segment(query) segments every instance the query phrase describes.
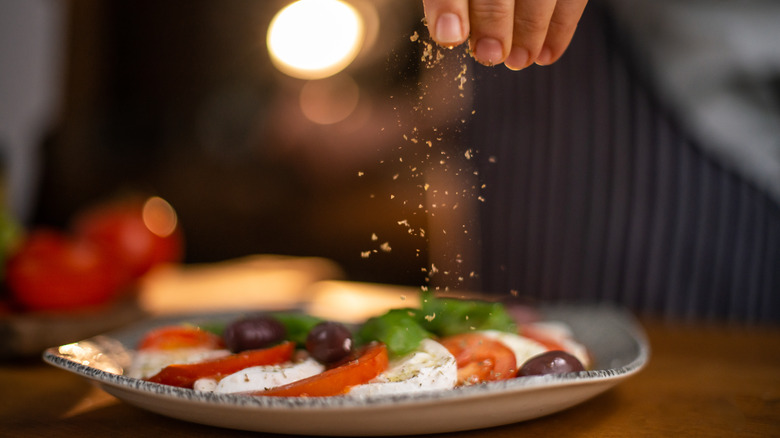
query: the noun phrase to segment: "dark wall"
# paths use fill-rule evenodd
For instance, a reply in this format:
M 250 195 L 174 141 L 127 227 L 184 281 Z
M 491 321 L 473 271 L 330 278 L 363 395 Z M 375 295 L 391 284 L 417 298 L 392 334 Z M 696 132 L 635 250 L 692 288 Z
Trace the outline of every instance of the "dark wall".
M 427 263 L 425 242 L 397 226 L 397 220 L 408 219 L 409 211 L 389 195 L 418 196 L 416 182 L 393 179 L 398 129 L 410 115 L 398 97 L 416 97 L 419 75 L 418 56 L 408 37 L 419 25 L 420 10 L 394 7 L 392 14 L 384 13 L 382 18 L 395 20 L 394 27 L 381 27 L 386 39 L 401 46 L 380 46 L 370 59 L 359 62 L 347 72 L 361 85 L 361 101 L 368 108 L 365 119 L 329 126 L 315 126 L 295 112 L 298 81 L 281 76 L 269 62 L 264 40 L 268 22 L 282 2 L 189 0 L 185 1 L 71 1 L 65 101 L 60 122 L 46 144 L 44 174 L 34 223 L 64 226 L 76 211 L 91 203 L 129 191 L 161 195 L 176 208 L 187 239 L 187 262 L 213 261 L 257 253 L 330 257 L 343 266 L 352 279 L 420 285 L 423 275 L 421 268 Z M 393 253 L 378 253 L 366 260 L 360 253 L 377 247 L 371 234 L 392 242 Z M 413 217 L 421 227 L 426 222 L 424 217 Z

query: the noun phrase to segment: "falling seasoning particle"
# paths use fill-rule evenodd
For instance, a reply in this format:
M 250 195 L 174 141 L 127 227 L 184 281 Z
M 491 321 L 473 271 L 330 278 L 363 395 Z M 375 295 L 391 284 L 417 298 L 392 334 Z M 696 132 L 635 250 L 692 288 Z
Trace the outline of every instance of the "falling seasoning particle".
M 390 252 L 391 250 L 391 246 L 390 248 L 389 242 L 383 242 L 385 243 L 381 244 L 380 249 L 385 252 Z
M 362 251 L 361 254 L 361 258 L 367 259 L 368 258 L 369 258 L 371 251 Z
M 371 238 L 372 241 L 376 241 L 378 240 L 378 236 L 374 233 L 372 233 Z

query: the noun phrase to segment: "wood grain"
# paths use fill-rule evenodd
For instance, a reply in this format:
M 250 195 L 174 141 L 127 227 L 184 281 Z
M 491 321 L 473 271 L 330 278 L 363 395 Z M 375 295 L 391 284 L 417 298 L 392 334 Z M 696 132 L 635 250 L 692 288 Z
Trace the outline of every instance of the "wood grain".
M 678 324 L 643 321 L 652 349 L 649 365 L 637 375 L 604 394 L 568 410 L 536 420 L 490 429 L 451 434 L 457 437 L 576 436 L 618 437 L 627 436 L 652 437 L 685 436 L 734 436 L 751 437 L 780 436 L 780 330 L 776 328 L 744 328 L 710 325 Z M 75 435 L 125 437 L 166 435 L 171 437 L 210 436 L 246 437 L 259 435 L 246 432 L 221 429 L 178 421 L 140 410 L 115 399 L 79 377 L 30 359 L 0 363 L 0 430 L 8 436 L 33 436 L 66 437 Z

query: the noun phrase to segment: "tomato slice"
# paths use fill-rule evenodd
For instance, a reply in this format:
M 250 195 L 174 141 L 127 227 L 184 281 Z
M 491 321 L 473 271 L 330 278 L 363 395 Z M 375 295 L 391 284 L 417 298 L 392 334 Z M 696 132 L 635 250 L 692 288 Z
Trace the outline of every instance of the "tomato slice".
M 347 393 L 351 387 L 368 382 L 388 368 L 388 356 L 386 346 L 378 342 L 366 348 L 359 358 L 323 372 L 314 376 L 271 389 L 252 393 L 252 395 L 265 396 L 319 397 L 341 395 Z
M 295 344 L 291 342 L 285 342 L 276 346 L 264 349 L 250 350 L 225 357 L 192 364 L 181 364 L 169 365 L 155 375 L 147 379 L 149 381 L 179 387 L 192 388 L 195 381 L 202 378 L 220 378 L 252 366 L 273 365 L 289 361 L 294 351 Z
M 193 326 L 176 325 L 178 326 L 166 326 L 151 331 L 138 343 L 138 350 L 172 350 L 184 348 L 196 348 L 217 349 L 224 348 L 224 343 L 221 337 L 215 334 Z
M 458 385 L 467 385 L 490 381 L 509 379 L 516 375 L 517 367 L 515 355 L 509 348 L 499 341 L 477 333 L 465 333 L 444 338 L 439 341 L 455 357 L 458 368 Z
M 550 335 L 530 324 L 525 324 L 520 327 L 519 331 L 519 335 L 530 339 L 537 342 L 545 347 L 549 351 L 567 351 L 567 349 L 559 342 Z

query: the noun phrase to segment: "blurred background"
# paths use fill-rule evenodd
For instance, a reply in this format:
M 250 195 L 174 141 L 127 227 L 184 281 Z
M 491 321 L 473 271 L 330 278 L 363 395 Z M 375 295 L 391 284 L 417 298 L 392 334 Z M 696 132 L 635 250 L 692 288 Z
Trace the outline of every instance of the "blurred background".
M 437 154 L 449 148 L 453 110 L 420 112 L 425 96 L 437 93 L 427 80 L 421 59 L 428 48 L 414 37 L 423 29 L 421 4 L 387 1 L 351 2 L 364 18 L 364 42 L 344 71 L 323 79 L 294 77 L 277 68 L 265 43 L 270 21 L 289 2 L 244 0 L 214 1 L 0 1 L 2 82 L 0 141 L 5 158 L 7 201 L 24 224 L 63 227 L 83 207 L 123 193 L 153 194 L 164 198 L 176 209 L 186 240 L 186 262 L 209 262 L 258 253 L 328 257 L 343 267 L 350 279 L 422 285 L 429 262 L 426 239 L 419 231 L 427 227 L 424 184 L 423 167 L 430 160 L 409 147 L 433 139 Z M 448 82 L 443 93 L 463 94 Z
M 674 317 L 777 322 L 780 312 L 778 262 L 780 255 L 780 45 L 780 6 L 772 0 L 729 1 L 591 1 L 566 56 L 551 67 L 531 67 L 518 73 L 473 64 L 462 46 L 454 50 L 438 49 L 426 41 L 421 2 L 350 0 L 362 23 L 333 69 L 295 67 L 266 43 L 274 16 L 291 2 L 244 0 L 212 1 L 0 0 L 0 132 L 6 204 L 25 225 L 65 227 L 75 214 L 89 205 L 127 192 L 161 196 L 174 207 L 186 239 L 186 263 L 212 262 L 253 254 L 317 256 L 334 260 L 351 280 L 477 290 L 542 300 L 591 300 L 617 302 L 639 312 Z M 324 13 L 312 24 L 299 20 L 279 35 L 280 47 L 316 48 L 308 60 L 341 46 L 321 36 L 342 34 L 351 27 Z M 316 37 L 300 36 L 314 28 Z

